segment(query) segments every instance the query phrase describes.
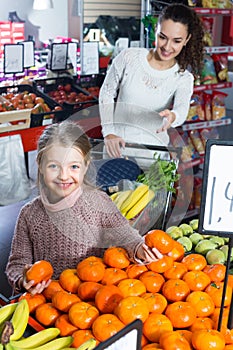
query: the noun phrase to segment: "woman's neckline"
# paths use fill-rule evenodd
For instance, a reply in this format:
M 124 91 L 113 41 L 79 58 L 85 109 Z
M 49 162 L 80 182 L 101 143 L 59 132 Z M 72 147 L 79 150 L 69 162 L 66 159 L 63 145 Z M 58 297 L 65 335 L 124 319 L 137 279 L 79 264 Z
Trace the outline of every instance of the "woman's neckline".
M 174 63 L 171 64 L 171 63 L 166 67 L 162 66 L 164 65 L 159 66 L 159 61 L 157 61 L 154 57 L 153 49 L 151 49 L 148 53 L 146 57 L 146 60 L 150 68 L 153 70 L 161 72 L 163 71 L 167 71 L 174 68 L 177 64 L 177 63 L 174 59 Z M 154 65 L 150 63 L 154 62 L 158 63 L 158 65 Z

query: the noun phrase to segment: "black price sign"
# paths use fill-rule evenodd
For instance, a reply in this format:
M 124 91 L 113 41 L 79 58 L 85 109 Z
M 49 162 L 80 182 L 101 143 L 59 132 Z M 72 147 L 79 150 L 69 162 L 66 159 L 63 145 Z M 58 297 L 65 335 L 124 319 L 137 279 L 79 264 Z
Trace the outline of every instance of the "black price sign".
M 233 232 L 233 171 L 232 167 L 233 145 L 233 141 L 207 140 L 206 147 L 203 177 L 202 193 L 199 223 L 199 232 L 227 236 Z

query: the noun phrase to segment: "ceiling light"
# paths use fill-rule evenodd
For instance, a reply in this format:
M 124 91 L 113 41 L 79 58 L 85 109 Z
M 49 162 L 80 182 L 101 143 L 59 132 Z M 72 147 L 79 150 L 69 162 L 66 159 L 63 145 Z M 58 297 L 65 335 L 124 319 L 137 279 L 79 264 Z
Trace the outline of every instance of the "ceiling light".
M 53 4 L 52 0 L 34 0 L 33 5 L 33 9 L 36 10 L 42 10 L 49 9 L 53 8 Z

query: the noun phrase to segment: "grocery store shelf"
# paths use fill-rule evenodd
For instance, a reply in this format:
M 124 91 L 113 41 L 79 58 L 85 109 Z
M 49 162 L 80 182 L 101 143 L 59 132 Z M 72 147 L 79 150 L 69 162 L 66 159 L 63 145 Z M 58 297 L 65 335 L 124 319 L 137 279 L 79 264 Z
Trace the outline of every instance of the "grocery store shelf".
M 204 128 L 220 126 L 229 125 L 231 124 L 231 118 L 222 118 L 224 119 L 212 120 L 208 121 L 198 122 L 187 123 L 182 125 L 182 130 L 184 131 L 200 129 Z
M 213 53 L 228 53 L 233 52 L 233 46 L 213 46 L 209 47 L 207 46 L 205 47 L 206 53 L 212 54 Z
M 222 14 L 220 15 L 225 15 L 230 16 L 228 15 L 233 15 L 233 9 L 229 9 L 213 8 L 202 8 L 196 7 L 195 10 L 195 12 L 199 14 L 206 15 L 210 14 L 213 15 L 217 15 Z
M 233 83 L 231 82 L 224 82 L 220 83 L 210 84 L 205 84 L 194 86 L 194 92 L 199 92 L 209 90 L 219 89 L 230 88 L 233 86 Z

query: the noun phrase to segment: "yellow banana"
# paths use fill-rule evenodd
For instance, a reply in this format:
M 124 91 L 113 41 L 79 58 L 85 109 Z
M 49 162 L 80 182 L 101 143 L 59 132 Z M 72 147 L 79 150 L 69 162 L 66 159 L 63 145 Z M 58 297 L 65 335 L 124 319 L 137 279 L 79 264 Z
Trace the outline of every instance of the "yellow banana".
M 150 189 L 149 191 L 145 193 L 133 207 L 127 212 L 126 217 L 129 220 L 133 218 L 143 210 L 147 205 L 154 197 L 155 195 L 154 191 L 153 191 Z
M 1 348 L 0 346 L 0 349 L 3 350 L 1 349 L 10 350 L 14 350 L 14 348 L 12 347 L 10 342 L 6 344 L 5 343 L 4 347 Z
M 89 339 L 78 347 L 79 348 L 64 348 L 61 350 L 71 350 L 69 349 L 76 350 L 93 350 L 96 346 L 97 341 L 93 338 L 92 338 L 90 339 Z
M 17 306 L 12 316 L 11 320 L 14 330 L 13 334 L 10 336 L 10 340 L 16 340 L 20 339 L 23 335 L 26 329 L 28 323 L 29 315 L 29 308 L 28 303 L 26 299 L 23 299 L 19 301 Z
M 93 338 L 92 338 L 88 340 L 77 348 L 77 350 L 93 350 L 96 346 L 96 340 Z
M 73 341 L 73 337 L 71 336 L 64 336 L 50 341 L 38 347 L 34 347 L 34 348 L 30 350 L 58 350 L 66 348 L 70 346 L 71 345 Z M 15 348 L 15 350 L 19 350 L 20 348 L 19 349 Z
M 60 334 L 60 330 L 55 327 L 51 327 L 40 331 L 25 338 L 17 340 L 12 340 L 10 344 L 16 347 L 24 349 L 30 349 L 41 346 L 42 345 L 49 342 L 50 341 L 55 338 Z
M 5 305 L 0 308 L 0 325 L 4 323 L 5 321 L 10 319 L 14 312 L 18 304 L 17 301 L 16 303 L 12 303 L 8 304 Z
M 143 195 L 149 191 L 149 187 L 147 185 L 143 184 L 141 185 L 140 185 L 134 190 L 133 191 L 127 198 L 123 203 L 120 208 L 120 211 L 123 212 L 128 212 L 139 200 Z
M 119 210 L 124 202 L 133 191 L 131 190 L 127 190 L 125 191 L 121 191 L 114 202 L 116 205 Z
M 111 195 L 110 196 L 110 197 L 114 202 L 118 196 L 120 192 L 116 192 L 114 193 Z

